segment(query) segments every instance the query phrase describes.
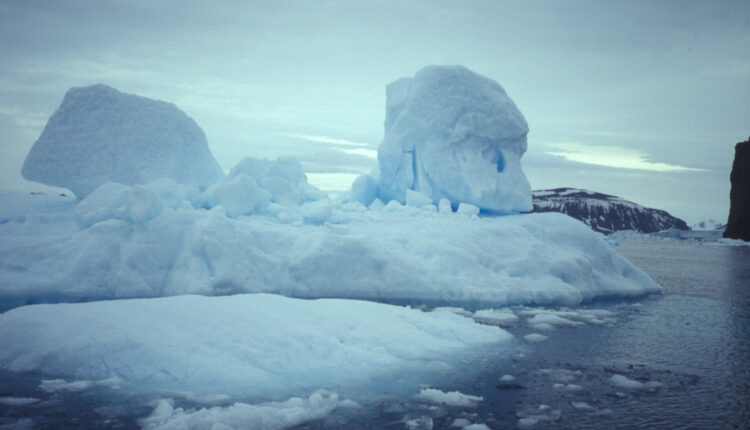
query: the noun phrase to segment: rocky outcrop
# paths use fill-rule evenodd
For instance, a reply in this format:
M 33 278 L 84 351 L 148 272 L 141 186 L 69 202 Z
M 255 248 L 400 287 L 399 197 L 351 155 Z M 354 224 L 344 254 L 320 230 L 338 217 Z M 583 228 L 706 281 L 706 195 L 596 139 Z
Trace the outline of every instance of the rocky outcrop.
M 735 147 L 735 156 L 730 177 L 731 184 L 730 199 L 730 210 L 726 229 L 723 236 L 727 238 L 740 239 L 750 242 L 750 137 L 748 141 L 737 143 Z
M 682 230 L 690 230 L 686 222 L 671 215 L 666 211 L 648 208 L 618 197 L 591 191 L 569 188 L 559 188 L 547 190 L 538 190 L 533 192 L 533 212 L 560 212 L 582 221 L 595 231 L 606 234 L 622 230 L 631 230 L 646 233 L 651 233 L 672 228 Z

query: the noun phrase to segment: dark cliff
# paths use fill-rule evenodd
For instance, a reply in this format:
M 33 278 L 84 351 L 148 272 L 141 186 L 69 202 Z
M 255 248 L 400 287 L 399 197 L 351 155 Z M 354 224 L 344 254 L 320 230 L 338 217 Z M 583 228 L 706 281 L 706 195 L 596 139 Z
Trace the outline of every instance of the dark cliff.
M 615 196 L 580 189 L 562 188 L 547 190 L 538 190 L 533 192 L 533 212 L 559 212 L 564 213 L 583 222 L 596 231 L 607 234 L 622 230 L 632 230 L 644 233 L 651 233 L 672 228 L 682 230 L 689 230 L 688 225 L 682 220 L 671 215 L 666 211 L 648 208 Z
M 735 156 L 730 177 L 731 184 L 730 199 L 730 210 L 726 229 L 723 236 L 727 238 L 740 239 L 750 242 L 750 137 L 748 141 L 737 143 L 735 147 Z

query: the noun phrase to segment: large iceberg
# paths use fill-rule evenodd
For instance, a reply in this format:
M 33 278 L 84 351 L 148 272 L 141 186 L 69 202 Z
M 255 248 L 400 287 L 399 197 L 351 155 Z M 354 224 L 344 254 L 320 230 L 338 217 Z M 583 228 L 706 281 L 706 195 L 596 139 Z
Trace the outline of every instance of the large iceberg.
M 395 202 L 368 210 L 359 203 L 342 204 L 323 199 L 291 207 L 267 201 L 270 194 L 248 175 L 240 174 L 225 184 L 242 189 L 236 180 L 245 176 L 266 206 L 261 212 L 229 213 L 239 205 L 231 192 L 221 195 L 210 188 L 200 195 L 195 189 L 166 180 L 130 187 L 112 183 L 104 184 L 84 200 L 61 203 L 52 196 L 15 196 L 14 209 L 0 219 L 0 309 L 29 303 L 168 296 L 186 294 L 219 295 L 242 293 L 273 293 L 302 298 L 330 297 L 373 300 L 394 303 L 487 307 L 516 304 L 573 305 L 603 297 L 631 297 L 659 291 L 659 286 L 605 243 L 603 238 L 575 219 L 556 213 L 480 218 L 465 203 L 457 213 L 430 205 L 418 207 L 401 205 Z
M 499 85 L 460 67 L 431 67 L 389 86 L 386 136 L 380 150 L 381 175 L 358 178 L 348 200 L 331 199 L 309 184 L 300 163 L 290 158 L 269 161 L 246 157 L 224 177 L 211 156 L 199 127 L 172 105 L 126 95 L 102 86 L 71 90 L 29 155 L 24 170 L 26 177 L 71 188 L 80 198 L 0 192 L 0 371 L 44 377 L 39 388 L 47 392 L 119 385 L 164 397 L 141 423 L 146 428 L 285 428 L 322 416 L 337 408 L 398 391 L 415 394 L 418 388 L 477 368 L 478 351 L 512 349 L 511 335 L 498 327 L 478 324 L 465 316 L 490 324 L 518 317 L 500 307 L 511 305 L 576 305 L 599 298 L 630 297 L 661 291 L 659 286 L 581 222 L 558 213 L 479 217 L 480 209 L 508 212 L 530 209 L 531 192 L 518 162 L 526 147 L 526 122 Z M 538 327 L 577 322 L 533 313 Z M 417 399 L 464 396 L 428 388 L 420 391 Z M 208 406 L 186 410 L 185 402 Z
M 404 78 L 387 85 L 387 106 L 384 138 L 378 150 L 381 200 L 387 201 L 393 199 L 404 202 L 406 190 L 415 190 L 427 195 L 435 202 L 446 197 L 456 207 L 460 202 L 470 203 L 482 209 L 501 212 L 528 211 L 532 209 L 531 188 L 520 166 L 520 159 L 526 150 L 528 127 L 523 115 L 498 83 L 460 66 L 430 66 L 422 69 L 412 78 Z M 365 182 L 361 181 L 357 186 L 364 189 Z
M 108 181 L 129 185 L 145 183 L 162 178 L 169 178 L 179 183 L 205 188 L 222 178 L 224 174 L 210 151 L 203 131 L 192 119 L 172 104 L 120 92 L 103 84 L 88 87 L 72 88 L 66 94 L 59 108 L 50 118 L 41 135 L 31 148 L 22 168 L 24 178 L 49 185 L 67 188 L 80 198 L 84 198 L 100 185 Z

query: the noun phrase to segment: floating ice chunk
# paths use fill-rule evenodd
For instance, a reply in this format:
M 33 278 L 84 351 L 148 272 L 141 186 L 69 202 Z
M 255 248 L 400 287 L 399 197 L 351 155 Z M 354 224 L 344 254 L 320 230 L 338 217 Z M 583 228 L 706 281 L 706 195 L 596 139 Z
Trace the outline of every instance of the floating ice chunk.
M 541 334 L 535 333 L 531 333 L 533 334 L 528 334 L 524 336 L 524 338 L 527 342 L 532 343 L 537 343 L 549 339 L 545 336 Z
M 52 379 L 50 380 L 42 380 L 39 387 L 42 390 L 51 393 L 63 391 L 82 391 L 94 385 L 93 381 L 85 380 L 81 380 L 69 382 L 62 379 Z
M 451 427 L 453 427 L 462 428 L 471 424 L 471 423 L 472 422 L 465 418 L 457 418 L 452 422 Z
M 34 398 L 19 397 L 9 396 L 0 397 L 0 405 L 20 407 L 18 406 L 25 406 L 36 403 L 40 401 L 40 399 Z
M 476 407 L 479 402 L 483 401 L 483 397 L 465 394 L 458 391 L 444 392 L 438 389 L 432 388 L 421 389 L 419 394 L 415 395 L 416 400 L 437 404 L 443 404 L 447 406 L 458 407 Z
M 203 132 L 195 122 L 172 104 L 124 93 L 103 85 L 95 85 L 88 87 L 72 88 L 66 94 L 61 104 L 49 120 L 44 130 L 29 152 L 22 168 L 22 174 L 26 179 L 69 189 L 80 198 L 86 197 L 103 183 L 110 181 L 130 185 L 147 183 L 160 178 L 171 178 L 177 182 L 205 188 L 225 176 L 212 155 Z
M 455 204 L 467 202 L 484 209 L 509 212 L 531 210 L 531 189 L 521 169 L 520 158 L 526 150 L 528 127 L 523 116 L 499 84 L 460 66 L 430 66 L 422 69 L 412 78 L 399 79 L 387 86 L 385 134 L 378 151 L 382 198 L 405 202 L 405 191 L 411 189 L 427 194 L 434 202 L 446 197 Z
M 476 423 L 463 427 L 463 430 L 491 430 L 486 424 L 482 423 Z
M 623 375 L 615 374 L 608 379 L 611 384 L 621 388 L 636 389 L 641 389 L 646 385 L 641 382 L 634 380 L 628 378 Z
M 562 382 L 566 383 L 578 380 L 582 376 L 582 372 L 579 370 L 574 371 L 566 369 L 541 369 L 539 372 L 547 376 L 551 379 L 558 382 Z
M 132 390 L 164 390 L 191 391 L 199 395 L 219 393 L 231 395 L 240 393 L 275 398 L 323 388 L 347 389 L 370 382 L 370 392 L 378 389 L 379 375 L 398 370 L 416 375 L 434 372 L 430 363 L 441 361 L 453 365 L 473 348 L 504 343 L 512 337 L 499 328 L 476 324 L 470 319 L 446 312 L 436 313 L 370 302 L 334 299 L 302 300 L 273 295 L 256 294 L 217 297 L 187 296 L 140 300 L 120 300 L 70 304 L 24 306 L 0 314 L 0 368 L 12 371 L 37 371 L 55 378 L 74 377 L 91 381 L 118 375 L 123 378 L 123 385 Z M 18 339 L 34 339 L 34 342 L 19 342 Z
M 506 374 L 499 378 L 501 379 L 498 380 L 505 382 L 510 382 L 515 380 L 516 379 L 513 375 L 507 374 Z
M 551 313 L 545 313 L 541 314 L 538 314 L 526 321 L 531 327 L 539 329 L 547 329 L 561 326 L 574 327 L 584 325 L 584 323 L 570 320 Z
M 244 403 L 236 403 L 232 406 L 205 408 L 197 410 L 176 408 L 170 399 L 161 400 L 150 416 L 141 421 L 142 427 L 147 430 L 170 429 L 194 429 L 199 430 L 238 429 L 243 428 L 265 430 L 273 430 L 291 427 L 323 417 L 338 407 L 353 406 L 352 402 L 340 399 L 335 393 L 314 393 L 309 398 L 305 399 L 295 397 L 283 402 L 273 402 L 255 405 Z
M 664 385 L 660 382 L 654 381 L 649 381 L 645 383 L 627 378 L 626 376 L 618 374 L 614 374 L 609 378 L 609 382 L 613 385 L 617 387 L 629 389 L 645 389 L 649 388 L 651 389 L 661 387 Z
M 473 315 L 474 320 L 479 322 L 496 325 L 503 327 L 512 327 L 518 322 L 519 318 L 510 310 L 501 310 L 490 309 L 486 310 L 478 310 Z
M 554 389 L 563 391 L 572 392 L 578 392 L 583 390 L 583 386 L 576 384 L 568 384 L 556 383 L 552 385 Z
M 577 410 L 585 410 L 592 411 L 596 409 L 596 408 L 592 406 L 585 402 L 578 401 L 574 401 L 570 403 L 572 407 Z

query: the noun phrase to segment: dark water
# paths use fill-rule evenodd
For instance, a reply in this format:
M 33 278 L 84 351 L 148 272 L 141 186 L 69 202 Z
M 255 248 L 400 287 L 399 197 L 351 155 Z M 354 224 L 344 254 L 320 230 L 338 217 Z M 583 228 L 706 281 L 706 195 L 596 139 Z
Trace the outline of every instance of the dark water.
M 623 242 L 617 249 L 664 287 L 664 294 L 629 302 L 604 302 L 587 304 L 590 308 L 610 310 L 616 314 L 614 324 L 603 326 L 594 325 L 544 332 L 548 340 L 530 345 L 521 339 L 533 330 L 523 324 L 509 329 L 518 339 L 512 347 L 497 351 L 486 351 L 440 383 L 439 389 L 482 396 L 484 400 L 475 408 L 457 408 L 424 404 L 411 397 L 395 396 L 379 399 L 362 408 L 338 410 L 326 418 L 303 425 L 299 429 L 346 428 L 426 429 L 450 428 L 456 418 L 497 428 L 566 428 L 575 429 L 624 428 L 685 428 L 750 429 L 750 248 L 712 245 L 685 241 Z M 38 389 L 40 376 L 4 374 L 0 374 L 0 396 L 33 397 L 41 401 L 24 407 L 0 405 L 0 425 L 14 423 L 31 416 L 35 428 L 137 428 L 137 418 L 149 415 L 148 399 L 132 397 L 103 388 L 71 393 L 45 394 Z M 615 374 L 654 386 L 635 390 L 614 386 L 609 380 Z M 498 380 L 504 374 L 515 375 L 516 381 L 505 382 Z
M 524 346 L 522 341 L 510 358 L 489 353 L 490 363 L 480 377 L 467 381 L 457 376 L 453 384 L 441 387 L 444 391 L 455 390 L 485 398 L 478 408 L 466 409 L 441 407 L 433 410 L 415 401 L 385 402 L 366 416 L 352 417 L 339 425 L 332 422 L 308 424 L 305 428 L 345 427 L 355 422 L 367 422 L 369 428 L 409 428 L 400 420 L 412 419 L 413 428 L 449 428 L 457 417 L 483 423 L 492 428 L 557 428 L 582 429 L 623 428 L 750 429 L 750 247 L 719 246 L 692 241 L 623 242 L 617 249 L 632 262 L 647 272 L 664 287 L 664 294 L 630 302 L 590 303 L 589 307 L 609 310 L 617 314 L 617 322 L 611 326 L 590 326 L 555 330 L 546 341 Z M 636 390 L 614 386 L 609 379 L 616 374 L 644 383 L 652 382 L 659 386 Z M 509 329 L 518 339 L 533 331 L 522 326 Z M 502 374 L 513 374 L 517 379 L 511 383 L 498 381 Z M 568 391 L 554 384 L 572 384 L 582 387 L 577 391 Z

